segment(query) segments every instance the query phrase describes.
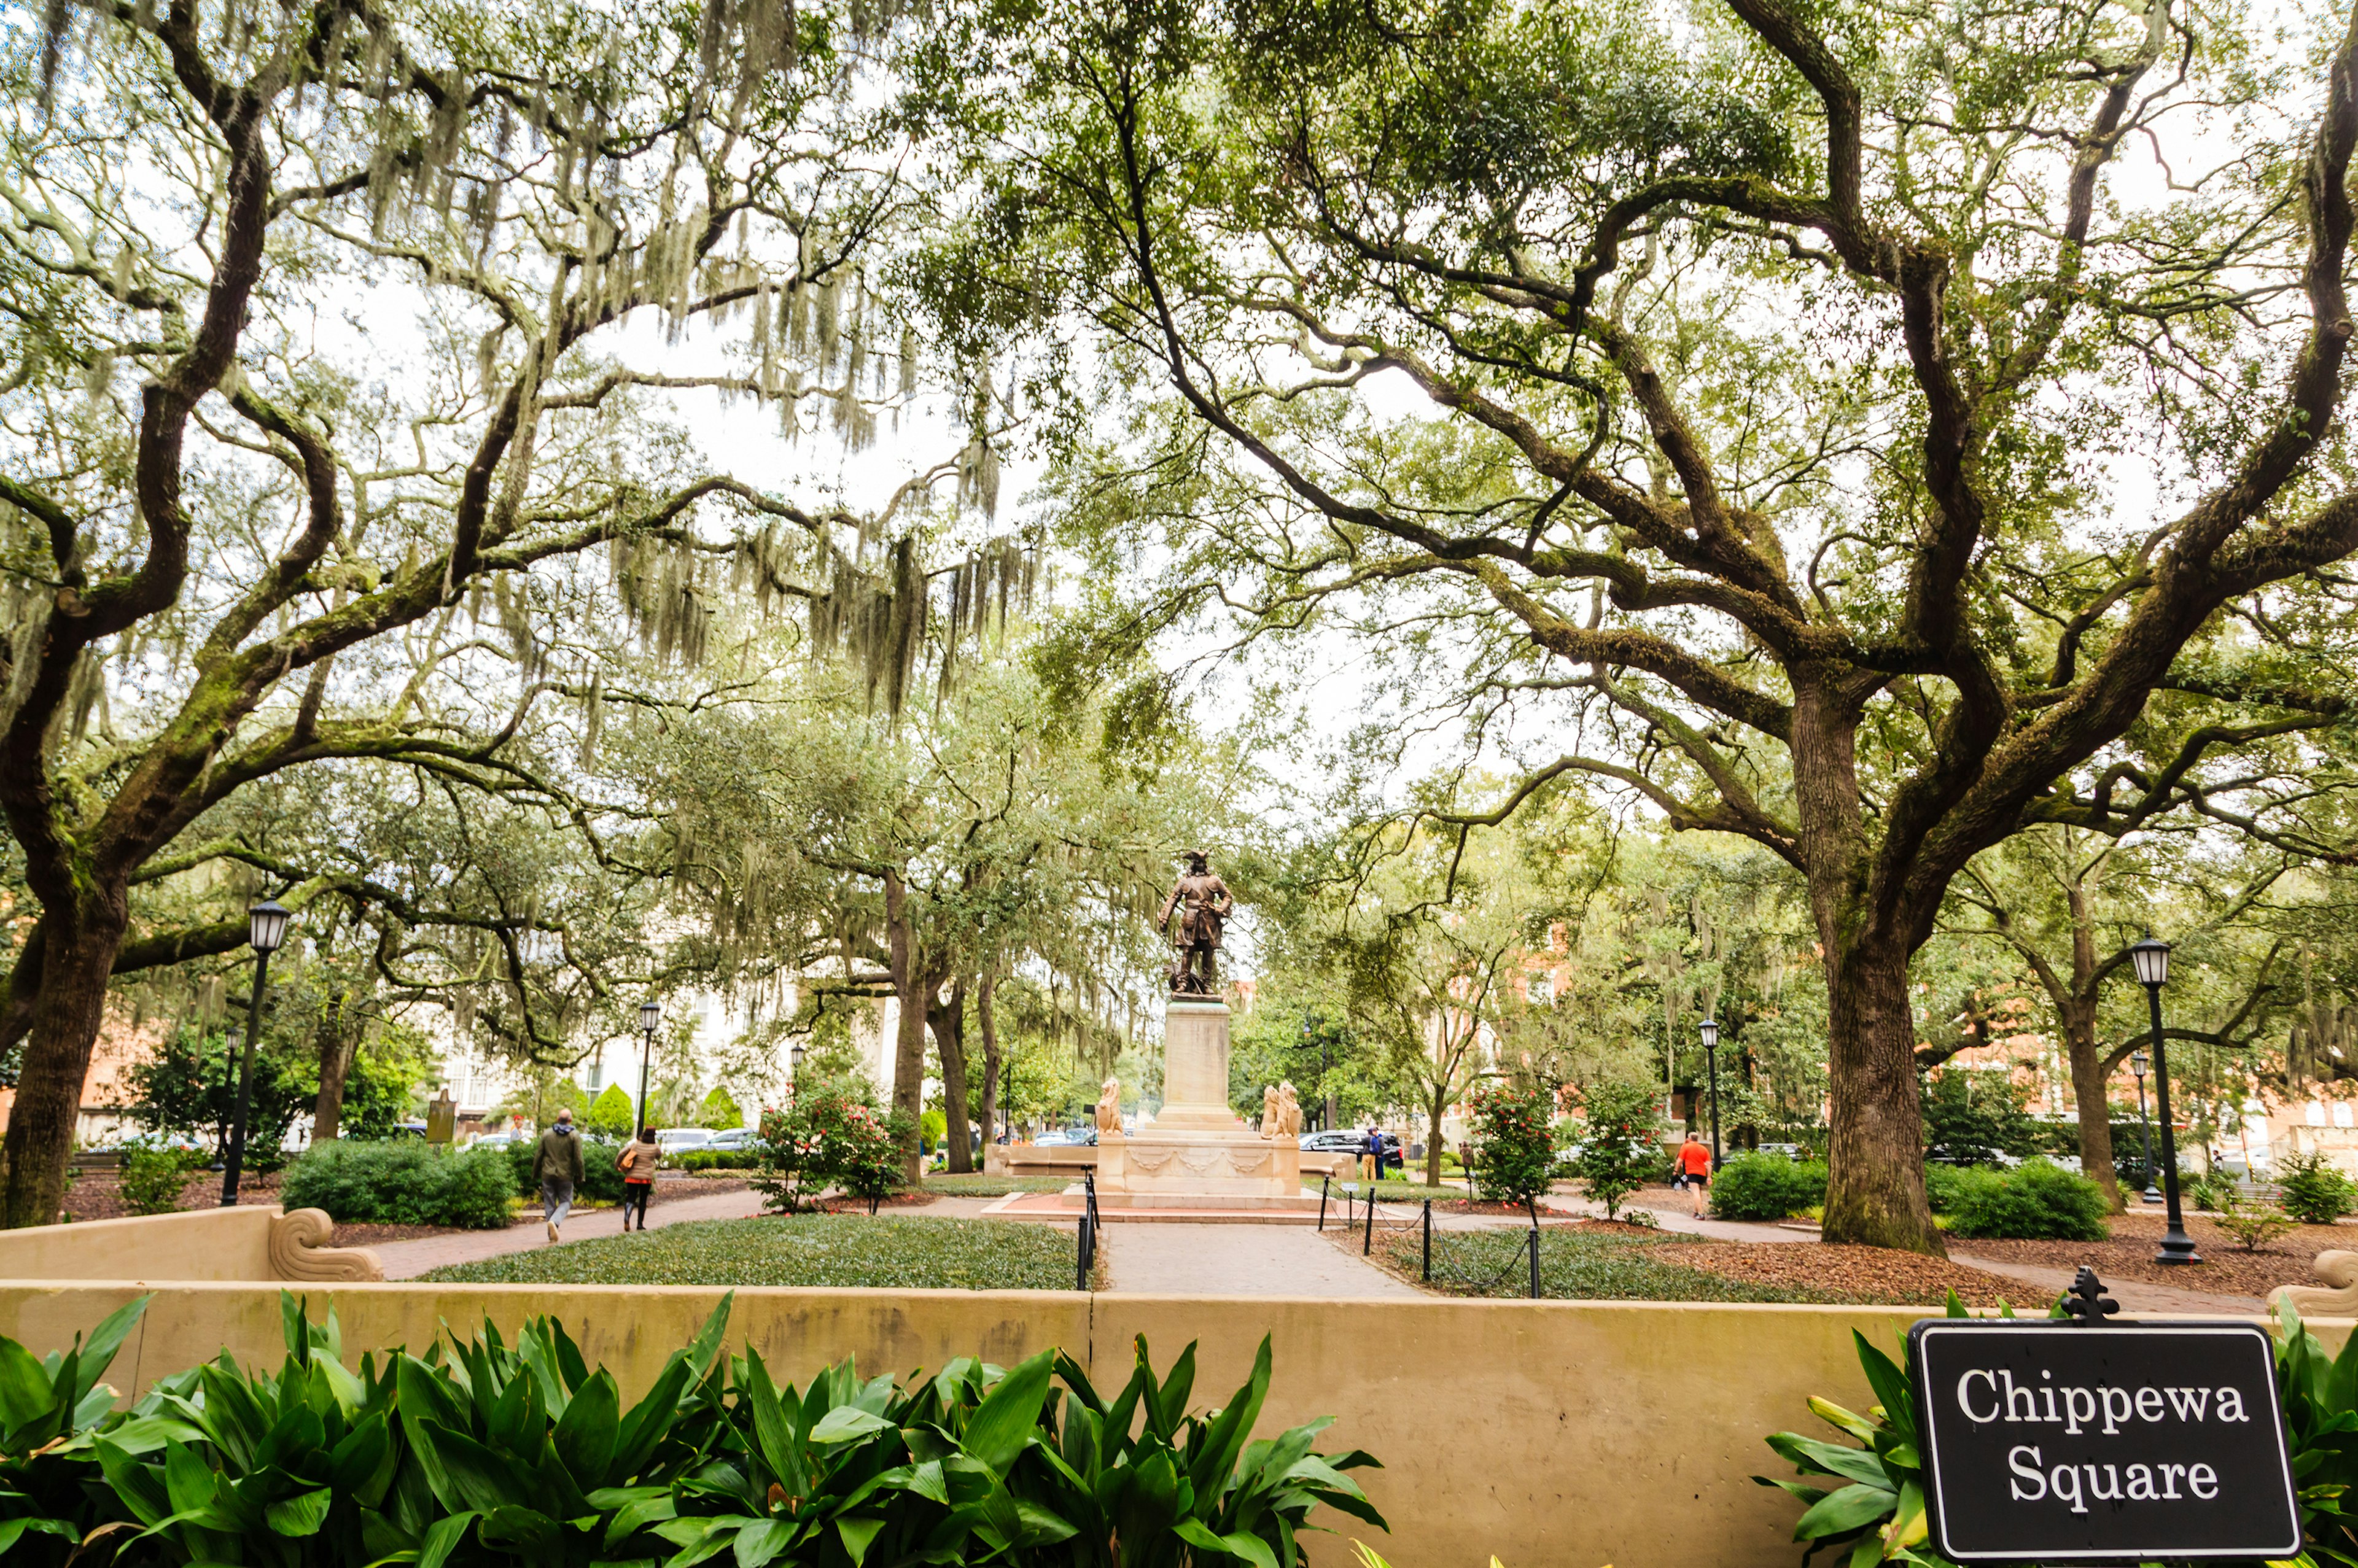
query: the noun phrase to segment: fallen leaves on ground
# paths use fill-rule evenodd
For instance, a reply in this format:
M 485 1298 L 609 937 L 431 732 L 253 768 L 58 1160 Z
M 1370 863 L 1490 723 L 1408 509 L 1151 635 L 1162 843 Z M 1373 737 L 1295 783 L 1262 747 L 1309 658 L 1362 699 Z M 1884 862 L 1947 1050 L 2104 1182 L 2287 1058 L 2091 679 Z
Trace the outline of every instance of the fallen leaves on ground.
M 2163 1265 L 2154 1259 L 2167 1224 L 2161 1212 L 2134 1212 L 2113 1218 L 2111 1240 L 2097 1242 L 1984 1239 L 1950 1241 L 1952 1251 L 1980 1256 L 1998 1261 L 2071 1269 L 2086 1263 L 2106 1281 L 2129 1281 L 2208 1293 L 2261 1298 L 2279 1285 L 2320 1283 L 2311 1266 L 2319 1251 L 2358 1249 L 2358 1230 L 2343 1226 L 2299 1226 L 2253 1253 L 2203 1216 L 2187 1215 L 2186 1227 L 2204 1261 L 2197 1265 Z

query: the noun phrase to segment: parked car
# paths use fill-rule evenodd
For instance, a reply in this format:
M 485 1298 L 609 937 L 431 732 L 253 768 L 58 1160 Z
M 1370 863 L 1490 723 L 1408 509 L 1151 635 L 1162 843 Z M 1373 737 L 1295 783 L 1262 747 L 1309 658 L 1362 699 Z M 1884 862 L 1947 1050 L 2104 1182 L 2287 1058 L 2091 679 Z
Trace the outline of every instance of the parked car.
M 671 1128 L 656 1130 L 656 1140 L 660 1152 L 666 1155 L 707 1146 L 715 1135 L 710 1130 L 700 1128 Z
M 1042 1134 L 1036 1141 L 1036 1146 L 1096 1146 L 1098 1141 L 1098 1130 L 1092 1126 L 1054 1130 Z
M 1365 1130 L 1345 1129 L 1329 1129 L 1300 1135 L 1299 1145 L 1304 1152 L 1364 1153 L 1366 1145 Z M 1387 1131 L 1381 1134 L 1387 1160 L 1400 1157 L 1401 1141 L 1397 1134 Z
M 753 1129 L 740 1127 L 718 1131 L 698 1147 L 713 1150 L 743 1150 L 758 1146 L 760 1141 Z
M 186 1134 L 157 1131 L 141 1131 L 124 1135 L 113 1148 L 122 1151 L 150 1149 L 168 1149 L 194 1152 L 207 1152 L 211 1146 Z
M 503 1147 L 523 1141 L 523 1135 L 508 1130 L 499 1130 L 481 1134 L 471 1141 L 469 1147 Z

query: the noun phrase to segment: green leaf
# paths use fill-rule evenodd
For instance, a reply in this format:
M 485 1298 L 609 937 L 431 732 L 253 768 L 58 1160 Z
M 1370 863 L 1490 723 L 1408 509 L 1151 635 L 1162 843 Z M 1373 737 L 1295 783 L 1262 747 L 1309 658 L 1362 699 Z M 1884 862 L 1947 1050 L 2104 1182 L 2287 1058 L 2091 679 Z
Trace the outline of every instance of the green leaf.
M 1049 1389 L 1054 1359 L 1053 1351 L 1044 1351 L 1021 1363 L 999 1381 L 979 1406 L 966 1426 L 962 1444 L 966 1453 L 1004 1476 L 1039 1430 L 1039 1417 Z
M 849 1404 L 828 1411 L 810 1432 L 809 1442 L 817 1447 L 851 1441 L 892 1427 L 893 1422 Z
M 1276 1557 L 1266 1543 L 1249 1533 L 1233 1532 L 1222 1538 L 1224 1545 L 1230 1554 L 1243 1559 L 1257 1568 L 1278 1568 Z
M 75 1392 L 77 1399 L 87 1395 L 95 1387 L 133 1326 L 139 1321 L 155 1296 L 152 1292 L 139 1296 L 101 1321 L 81 1347 Z
M 319 1487 L 269 1504 L 265 1509 L 265 1518 L 273 1531 L 284 1537 L 305 1537 L 317 1533 L 325 1523 L 333 1498 L 330 1488 Z
M 468 1529 L 477 1517 L 472 1510 L 455 1513 L 435 1522 L 426 1531 L 417 1562 L 417 1568 L 441 1568 L 460 1543 Z
M 764 1519 L 741 1529 L 733 1541 L 734 1559 L 740 1568 L 761 1568 L 784 1551 L 796 1534 L 796 1527 L 788 1521 L 777 1519 Z M 856 1568 L 860 1555 L 854 1554 L 853 1561 Z
M 688 1348 L 687 1360 L 699 1379 L 708 1374 L 720 1349 L 733 1302 L 733 1290 L 724 1294 Z
M 601 1368 L 569 1400 L 551 1436 L 557 1456 L 577 1483 L 586 1490 L 605 1482 L 619 1438 L 620 1405 L 618 1390 L 614 1379 Z
M 1808 1541 L 1845 1534 L 1880 1519 L 1896 1508 L 1898 1498 L 1893 1491 L 1856 1484 L 1836 1490 L 1809 1509 L 1796 1524 L 1793 1540 Z
M 13 1431 L 53 1411 L 61 1402 L 44 1367 L 24 1346 L 12 1339 L 0 1336 L 0 1430 Z
M 1853 1448 L 1788 1433 L 1779 1433 L 1769 1441 L 1773 1449 L 1800 1465 L 1896 1493 L 1901 1482 L 1890 1474 L 1881 1458 L 1870 1451 Z
M 867 1552 L 884 1527 L 885 1520 L 871 1519 L 839 1519 L 835 1521 L 837 1532 L 854 1568 L 860 1568 Z

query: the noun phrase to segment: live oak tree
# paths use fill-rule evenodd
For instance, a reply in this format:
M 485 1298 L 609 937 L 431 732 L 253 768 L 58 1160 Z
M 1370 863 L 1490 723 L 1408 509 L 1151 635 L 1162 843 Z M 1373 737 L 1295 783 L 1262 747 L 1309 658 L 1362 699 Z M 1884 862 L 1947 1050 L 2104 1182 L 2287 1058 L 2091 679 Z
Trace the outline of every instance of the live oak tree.
M 1106 623 L 1109 643 L 1210 624 L 1236 638 L 1356 632 L 1397 731 L 1462 719 L 1470 744 L 1523 763 L 1528 785 L 1573 773 L 1607 783 L 1673 826 L 1749 838 L 1804 876 L 1827 989 L 1832 1113 L 1827 1239 L 1941 1251 L 1922 1187 L 1909 966 L 1971 858 L 2038 822 L 2114 833 L 2188 804 L 2244 745 L 2347 711 L 2346 679 L 2286 679 L 2281 640 L 2349 617 L 2347 583 L 2325 570 L 2358 546 L 2358 508 L 2337 427 L 2353 325 L 2346 296 L 2358 35 L 2334 29 L 2309 71 L 2269 66 L 2236 9 L 2084 0 L 2020 10 L 1914 11 L 1740 0 L 1679 15 L 1594 0 L 1243 3 L 1195 12 L 1112 1 L 1079 10 L 990 7 L 938 45 L 1020 103 L 975 141 L 979 211 L 928 263 L 1005 321 L 1086 314 L 1102 328 L 1107 375 L 1166 391 L 1121 429 L 1087 429 L 1065 473 L 1076 533 L 1145 579 Z
M 759 594 L 830 595 L 832 510 L 800 510 L 716 469 L 665 415 L 664 398 L 698 390 L 767 402 L 795 426 L 819 416 L 858 441 L 910 395 L 915 354 L 862 269 L 871 239 L 903 216 L 902 134 L 888 94 L 854 88 L 869 41 L 837 13 L 814 5 L 466 5 L 335 0 L 295 9 L 170 1 L 50 6 L 45 35 L 10 34 L 0 212 L 0 546 L 11 633 L 0 657 L 0 804 L 39 916 L 16 956 L 8 1016 L 25 1038 L 0 1219 L 21 1226 L 55 1217 L 81 1082 L 112 974 L 237 947 L 242 919 L 157 928 L 139 891 L 164 858 L 204 859 L 183 835 L 239 792 L 294 768 L 351 759 L 399 760 L 433 788 L 579 799 L 509 748 L 538 705 L 570 701 L 594 724 L 597 672 L 553 651 L 543 579 L 585 548 L 611 542 L 622 613 L 658 632 L 665 652 L 695 653 L 730 562 Z M 666 377 L 629 362 L 649 335 L 709 328 L 720 348 L 711 374 Z M 488 948 L 562 936 L 519 907 L 473 930 Z M 273 885 L 365 868 L 288 865 Z M 890 8 L 853 7 L 862 25 L 891 23 Z

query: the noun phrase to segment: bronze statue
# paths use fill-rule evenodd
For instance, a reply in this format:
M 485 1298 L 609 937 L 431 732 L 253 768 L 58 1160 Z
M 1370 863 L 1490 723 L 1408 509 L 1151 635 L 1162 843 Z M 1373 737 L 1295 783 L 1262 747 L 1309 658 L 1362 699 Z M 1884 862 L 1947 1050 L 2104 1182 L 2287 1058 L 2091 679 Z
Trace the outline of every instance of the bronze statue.
M 1233 910 L 1235 901 L 1222 881 L 1209 871 L 1206 854 L 1192 849 L 1184 854 L 1188 868 L 1176 883 L 1158 920 L 1157 929 L 1167 933 L 1175 951 L 1175 961 L 1170 976 L 1170 989 L 1173 995 L 1209 995 L 1214 993 L 1216 959 L 1221 945 L 1224 920 Z M 1171 926 L 1174 910 L 1180 915 L 1177 926 Z

